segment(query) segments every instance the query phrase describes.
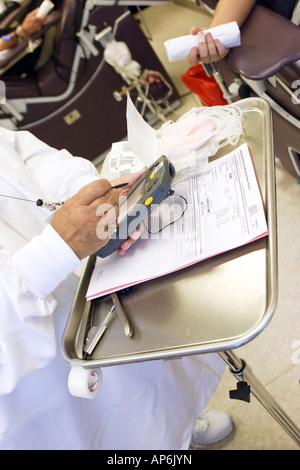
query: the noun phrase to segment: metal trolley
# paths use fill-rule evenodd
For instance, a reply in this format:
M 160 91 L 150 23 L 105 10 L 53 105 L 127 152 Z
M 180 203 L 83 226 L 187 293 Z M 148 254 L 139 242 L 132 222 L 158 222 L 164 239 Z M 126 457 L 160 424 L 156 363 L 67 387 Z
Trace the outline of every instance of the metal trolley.
M 252 157 L 265 208 L 269 232 L 268 237 L 201 262 L 171 274 L 132 287 L 127 291 L 89 301 L 84 298 L 95 261 L 94 255 L 87 260 L 66 326 L 62 342 L 62 349 L 65 360 L 70 363 L 69 390 L 74 395 L 93 398 L 101 387 L 101 367 L 158 359 L 168 359 L 211 352 L 218 352 L 238 380 L 236 390 L 231 391 L 232 397 L 248 401 L 251 392 L 296 442 L 300 446 L 300 430 L 256 378 L 247 364 L 232 351 L 255 338 L 269 323 L 276 309 L 277 297 L 277 241 L 275 177 L 271 115 L 268 103 L 260 98 L 250 98 L 237 102 L 242 111 L 244 133 L 238 145 L 244 142 L 248 144 Z M 91 353 L 87 355 L 84 342 L 91 317 L 97 328 L 98 336 L 105 331 L 114 309 L 120 321 L 114 321 L 109 324 L 109 332 L 102 337 L 100 342 L 96 342 Z M 216 158 L 228 152 L 226 146 L 217 153 Z M 90 345 L 93 338 L 89 337 Z

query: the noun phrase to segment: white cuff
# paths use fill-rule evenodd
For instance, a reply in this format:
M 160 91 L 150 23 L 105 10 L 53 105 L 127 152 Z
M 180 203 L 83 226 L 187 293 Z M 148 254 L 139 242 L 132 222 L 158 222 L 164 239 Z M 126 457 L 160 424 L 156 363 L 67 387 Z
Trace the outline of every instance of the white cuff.
M 46 297 L 70 274 L 82 263 L 73 251 L 54 229 L 51 225 L 48 225 L 39 236 L 34 237 L 30 242 L 16 252 L 12 257 L 12 265 L 20 274 L 29 287 L 32 293 L 37 296 L 42 298 Z

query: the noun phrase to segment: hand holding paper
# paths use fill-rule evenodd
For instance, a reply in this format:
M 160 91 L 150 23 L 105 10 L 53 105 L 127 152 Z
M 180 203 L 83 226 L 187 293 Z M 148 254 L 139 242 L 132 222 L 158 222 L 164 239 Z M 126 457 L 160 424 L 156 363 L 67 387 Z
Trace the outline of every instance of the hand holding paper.
M 165 45 L 168 57 L 170 62 L 178 60 L 187 58 L 192 48 L 196 46 L 197 47 L 199 43 L 199 35 L 188 35 L 186 36 L 182 36 L 165 41 L 164 45 Z M 240 35 L 240 31 L 238 26 L 236 22 L 231 22 L 203 31 L 203 33 L 211 33 L 213 39 L 219 39 L 223 46 L 229 49 L 233 47 L 239 46 L 241 43 Z

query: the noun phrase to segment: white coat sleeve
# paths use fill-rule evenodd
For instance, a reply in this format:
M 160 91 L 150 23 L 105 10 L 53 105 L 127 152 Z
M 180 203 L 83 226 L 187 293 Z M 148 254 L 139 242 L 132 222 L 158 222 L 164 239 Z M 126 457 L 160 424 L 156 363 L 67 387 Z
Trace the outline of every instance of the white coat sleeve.
M 23 246 L 12 253 L 0 245 L 0 394 L 6 394 L 14 390 L 25 376 L 46 366 L 56 356 L 56 343 L 53 314 L 57 306 L 54 290 L 63 281 L 82 263 L 71 249 L 49 224 L 44 230 Z M 41 197 L 49 196 L 49 200 L 62 201 L 76 193 L 81 187 L 100 177 L 92 163 L 82 158 L 74 158 L 66 150 L 58 151 L 43 143 L 28 132 L 15 132 L 2 129 L 2 134 L 7 136 L 11 145 L 28 169 L 28 178 L 35 181 L 41 189 Z
M 26 375 L 44 367 L 56 356 L 56 343 L 53 314 L 57 304 L 52 292 L 81 262 L 49 224 L 42 233 L 12 255 L 5 249 L 0 249 L 0 261 L 1 265 L 0 278 L 0 394 L 10 393 Z
M 30 171 L 34 178 L 38 183 L 43 194 L 47 194 L 48 198 L 55 198 L 62 201 L 76 193 L 80 188 L 94 180 L 100 178 L 99 174 L 95 167 L 91 162 L 84 158 L 72 156 L 67 150 L 56 150 L 38 139 L 30 133 L 26 131 L 19 131 L 14 134 L 14 149 Z

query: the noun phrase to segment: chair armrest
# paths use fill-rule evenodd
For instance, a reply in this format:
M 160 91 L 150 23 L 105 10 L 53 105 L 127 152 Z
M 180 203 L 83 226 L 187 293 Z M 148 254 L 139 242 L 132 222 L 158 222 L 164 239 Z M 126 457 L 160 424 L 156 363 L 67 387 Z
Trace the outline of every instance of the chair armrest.
M 61 16 L 61 12 L 56 11 L 49 14 L 41 30 L 35 33 L 30 37 L 11 48 L 6 51 L 7 53 L 0 61 L 0 75 L 2 74 L 18 61 L 21 58 L 28 53 L 28 45 L 30 41 L 41 39 L 47 30 L 53 26 L 59 23 Z
M 225 59 L 226 63 L 234 70 L 246 78 L 254 80 L 261 80 L 271 76 L 287 64 L 300 58 L 300 28 L 282 16 L 260 5 L 256 5 L 241 29 L 241 46 L 232 49 Z
M 4 17 L 0 22 L 0 28 L 3 29 L 8 28 L 13 22 L 18 20 L 22 15 L 26 13 L 30 0 L 25 0 L 27 1 L 22 2 L 22 4 L 18 6 Z

